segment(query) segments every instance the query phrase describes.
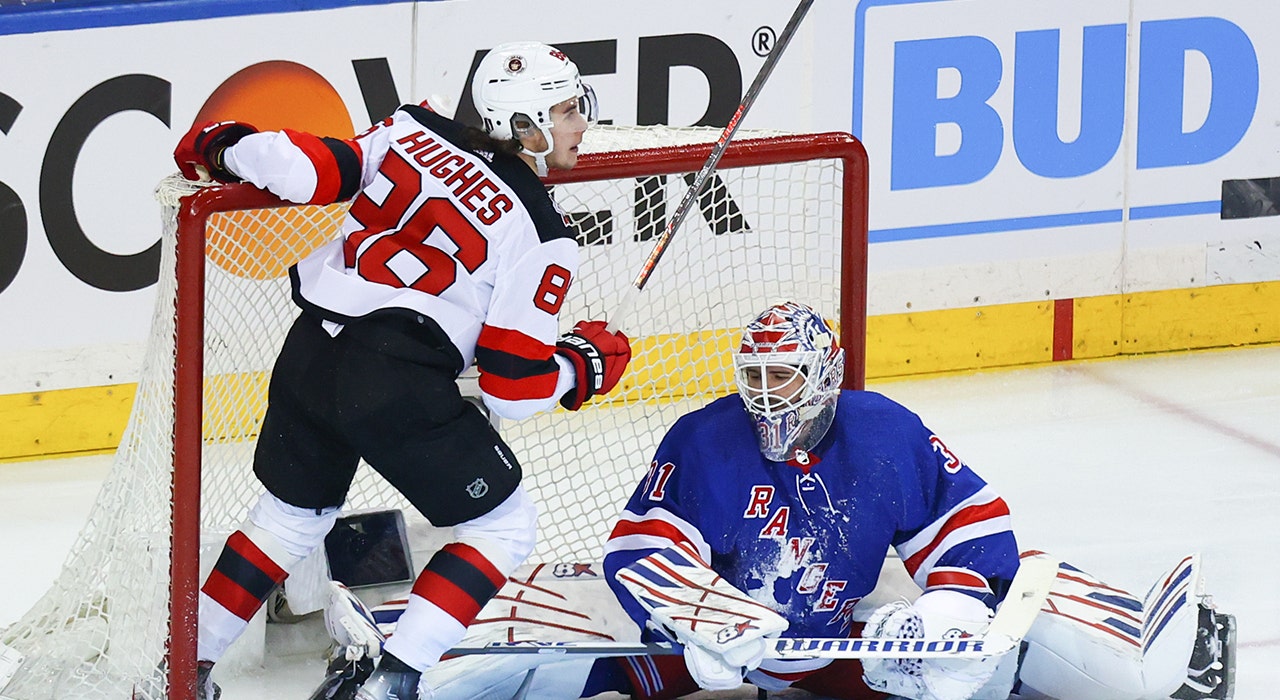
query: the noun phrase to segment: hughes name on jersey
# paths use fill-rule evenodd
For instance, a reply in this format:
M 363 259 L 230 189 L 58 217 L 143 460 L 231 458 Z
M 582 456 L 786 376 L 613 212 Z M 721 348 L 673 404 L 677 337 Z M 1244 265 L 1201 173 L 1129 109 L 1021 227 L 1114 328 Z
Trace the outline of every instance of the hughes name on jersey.
M 456 356 L 459 372 L 476 360 L 486 403 L 503 417 L 518 419 L 549 407 L 567 389 L 572 370 L 554 357 L 559 311 L 578 266 L 577 244 L 564 218 L 533 171 L 518 156 L 472 151 L 464 145 L 462 125 L 421 107 L 407 106 L 352 140 L 323 139 L 290 131 L 248 135 L 227 152 L 227 164 L 243 178 L 300 203 L 324 204 L 357 195 L 342 226 L 342 237 L 320 248 L 290 270 L 295 300 L 302 308 L 323 318 L 334 336 L 346 325 L 386 309 L 413 312 L 435 323 Z
M 643 626 L 648 615 L 615 580 L 616 571 L 641 557 L 675 543 L 687 543 L 726 581 L 789 619 L 786 637 L 841 636 L 849 633 L 853 605 L 873 590 L 889 547 L 894 546 L 920 588 L 948 588 L 965 592 L 993 606 L 1018 567 L 1017 549 L 1004 501 L 963 463 L 906 408 L 873 392 L 843 391 L 833 424 L 820 444 L 784 463 L 767 461 L 760 452 L 751 421 L 738 396 L 727 396 L 679 419 L 660 444 L 648 475 L 631 497 L 606 546 L 605 574 L 630 615 Z

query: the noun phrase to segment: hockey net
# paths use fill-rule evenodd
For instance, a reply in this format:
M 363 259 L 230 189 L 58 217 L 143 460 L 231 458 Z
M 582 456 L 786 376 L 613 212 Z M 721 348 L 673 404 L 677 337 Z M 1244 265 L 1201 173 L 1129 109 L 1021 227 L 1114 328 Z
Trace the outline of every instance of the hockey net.
M 261 490 L 251 470 L 254 441 L 265 407 L 268 373 L 297 309 L 290 300 L 287 267 L 336 234 L 346 205 L 292 206 L 247 185 L 202 187 L 175 177 L 162 182 L 156 193 L 163 206 L 164 248 L 151 336 L 130 420 L 103 488 L 52 589 L 19 621 L 0 634 L 10 656 L 8 685 L 0 667 L 0 696 L 13 699 L 169 697 L 164 684 L 138 691 L 137 680 L 155 672 L 169 648 L 177 659 L 194 658 L 194 606 L 202 557 L 210 567 L 223 537 L 237 528 Z M 558 409 L 523 421 L 501 423 L 500 429 L 524 467 L 525 482 L 541 509 L 536 561 L 597 560 L 614 518 L 642 475 L 665 428 L 687 411 L 734 391 L 729 354 L 745 322 L 772 302 L 794 297 L 837 319 L 847 353 L 846 386 L 861 388 L 864 364 L 866 237 L 866 155 L 849 134 L 766 134 L 741 131 L 621 328 L 633 339 L 634 357 L 618 391 L 573 413 Z M 719 129 L 593 128 L 574 171 L 552 173 L 553 194 L 578 231 L 581 271 L 561 312 L 562 323 L 610 317 L 720 133 Z M 426 522 L 367 465 L 360 467 L 345 510 L 402 508 L 413 532 Z

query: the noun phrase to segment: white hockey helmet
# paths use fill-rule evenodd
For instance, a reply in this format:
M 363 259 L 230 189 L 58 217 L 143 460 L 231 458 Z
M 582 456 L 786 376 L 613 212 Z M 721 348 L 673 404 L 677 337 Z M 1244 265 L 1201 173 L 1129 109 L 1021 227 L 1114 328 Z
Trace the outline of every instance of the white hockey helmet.
M 739 351 L 733 355 L 737 388 L 748 412 L 754 420 L 761 451 L 770 461 L 784 461 L 794 456 L 797 450 L 811 450 L 825 436 L 833 421 L 844 372 L 844 351 L 830 325 L 821 315 L 806 305 L 788 301 L 770 307 L 746 325 Z
M 477 66 L 472 83 L 472 97 L 485 131 L 497 139 L 518 139 L 527 133 L 519 125 L 526 121 L 544 133 L 548 147 L 541 155 L 549 153 L 553 144 L 551 110 L 553 106 L 574 98 L 579 99 L 579 109 L 590 124 L 595 122 L 596 106 L 594 91 L 582 81 L 577 66 L 561 51 L 551 46 L 537 42 L 511 42 L 494 47 Z

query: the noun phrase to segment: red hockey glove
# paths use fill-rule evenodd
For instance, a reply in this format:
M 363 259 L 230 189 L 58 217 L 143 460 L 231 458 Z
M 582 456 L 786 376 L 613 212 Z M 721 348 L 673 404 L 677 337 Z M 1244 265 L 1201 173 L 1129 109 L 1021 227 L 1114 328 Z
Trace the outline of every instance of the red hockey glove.
M 230 183 L 243 181 L 240 177 L 228 170 L 223 162 L 223 151 L 249 134 L 257 133 L 257 129 L 249 124 L 233 121 L 220 121 L 194 125 L 181 140 L 174 152 L 174 158 L 183 176 L 190 180 L 204 180 L 197 168 L 203 168 L 209 176 L 221 182 Z
M 604 321 L 584 321 L 575 325 L 571 332 L 561 337 L 557 343 L 557 352 L 571 361 L 577 376 L 576 387 L 561 397 L 560 404 L 567 409 L 577 411 L 591 397 L 607 393 L 617 385 L 631 356 L 631 350 L 628 338 L 621 332 L 609 333 Z

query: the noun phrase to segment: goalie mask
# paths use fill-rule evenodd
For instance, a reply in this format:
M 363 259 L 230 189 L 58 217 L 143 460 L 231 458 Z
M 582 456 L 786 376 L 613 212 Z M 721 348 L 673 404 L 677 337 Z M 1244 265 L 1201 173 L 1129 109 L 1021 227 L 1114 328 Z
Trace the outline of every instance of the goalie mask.
M 825 319 L 810 307 L 794 302 L 786 302 L 770 307 L 746 326 L 739 351 L 733 355 L 737 388 L 748 412 L 754 420 L 761 451 L 770 461 L 786 461 L 798 450 L 810 450 L 825 436 L 834 418 L 844 370 L 844 353 L 835 334 Z
M 579 101 L 579 110 L 590 125 L 598 118 L 594 91 L 582 81 L 576 65 L 559 49 L 537 42 L 515 42 L 502 44 L 492 49 L 477 66 L 472 83 L 472 97 L 485 131 L 497 139 L 518 139 L 536 129 L 540 130 L 546 139 L 546 149 L 539 153 L 531 153 L 537 161 L 539 175 L 546 176 L 545 156 L 553 150 L 551 107 L 575 98 Z

